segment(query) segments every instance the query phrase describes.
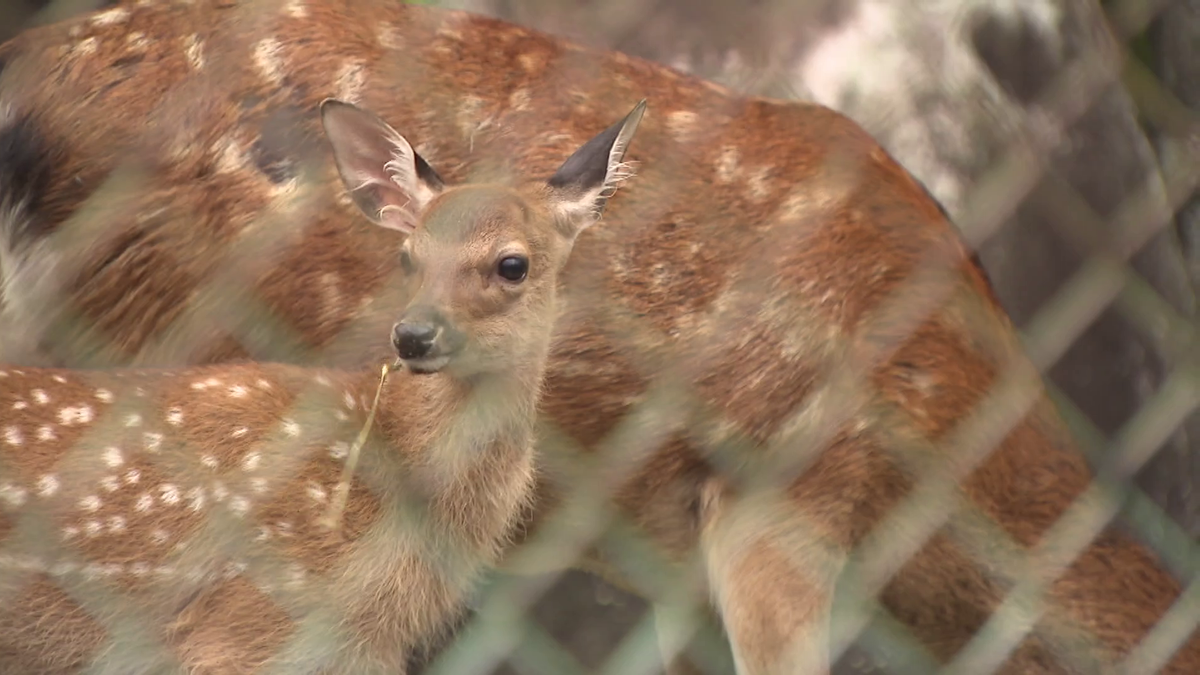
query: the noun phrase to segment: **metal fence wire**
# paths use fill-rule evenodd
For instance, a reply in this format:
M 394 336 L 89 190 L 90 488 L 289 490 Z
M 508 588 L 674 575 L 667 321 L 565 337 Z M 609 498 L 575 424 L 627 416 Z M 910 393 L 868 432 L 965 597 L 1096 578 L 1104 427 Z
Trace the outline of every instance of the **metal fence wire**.
M 874 666 L 842 660 L 838 672 L 989 673 L 999 666 L 1046 615 L 1043 591 L 1116 517 L 1152 547 L 1183 580 L 1187 589 L 1123 663 L 1126 673 L 1150 673 L 1163 665 L 1200 624 L 1200 560 L 1195 541 L 1129 480 L 1200 405 L 1200 364 L 1195 323 L 1172 308 L 1126 261 L 1171 221 L 1160 205 L 1161 186 L 1149 182 L 1106 222 L 1045 168 L 1049 139 L 1017 136 L 970 191 L 965 215 L 955 222 L 972 248 L 986 242 L 1035 184 L 1061 192 L 1063 232 L 1085 260 L 1025 327 L 1021 340 L 1038 371 L 1049 369 L 1101 312 L 1113 306 L 1131 323 L 1151 326 L 1164 343 L 1181 346 L 1173 370 L 1140 411 L 1109 439 L 1061 394 L 1053 398 L 1097 471 L 1094 483 L 1047 533 L 1043 554 L 1052 554 L 1034 573 L 1024 562 L 1029 552 L 955 489 L 958 483 L 1023 416 L 1044 383 L 1017 363 L 1004 369 L 991 394 L 938 443 L 954 445 L 961 464 L 949 467 L 910 466 L 917 478 L 907 497 L 865 538 L 838 581 L 832 635 L 834 660 L 853 648 L 868 656 Z M 636 364 L 652 386 L 593 452 L 584 453 L 547 421 L 539 430 L 549 449 L 539 460 L 573 476 L 586 476 L 517 554 L 531 559 L 569 560 L 591 547 L 603 547 L 635 583 L 674 600 L 668 614 L 628 607 L 618 622 L 584 624 L 604 653 L 585 657 L 561 641 L 561 626 L 546 625 L 537 615 L 546 602 L 566 603 L 558 574 L 528 576 L 492 575 L 479 594 L 470 617 L 424 668 L 425 673 L 656 673 L 671 651 L 685 651 L 697 672 L 731 672 L 690 578 L 667 560 L 636 524 L 622 520 L 610 493 L 655 450 L 674 411 L 699 405 L 687 383 L 657 363 Z M 879 603 L 880 591 L 920 544 L 938 532 L 948 532 L 963 547 L 1009 564 L 1007 593 L 980 631 L 948 664 L 941 664 Z M 299 178 L 259 214 L 266 220 L 228 248 L 220 270 L 191 295 L 172 332 L 171 350 L 181 350 L 182 336 L 196 335 L 191 354 L 201 353 L 214 325 L 236 334 L 248 353 L 306 358 L 305 340 L 265 302 L 247 290 L 305 223 L 307 184 Z M 1040 107 L 1065 120 L 1076 119 L 1117 78 L 1134 97 L 1144 118 L 1200 121 L 1135 61 L 1078 60 L 1064 67 L 1042 97 Z M 47 515 L 24 510 L 0 541 L 0 574 L 12 578 L 47 571 L 43 559 L 29 554 L 28 544 L 93 581 L 113 571 L 53 550 L 57 531 Z M 760 464 L 744 481 L 766 499 L 787 486 L 813 456 L 788 449 L 822 447 L 847 419 L 827 419 L 819 429 L 800 423 L 800 409 L 774 446 L 754 456 L 784 459 Z M 110 638 L 155 650 L 155 626 L 142 624 L 129 599 L 64 574 L 60 590 L 108 631 Z M 869 318 L 915 329 L 952 290 L 945 262 L 932 258 Z M 53 234 L 63 250 L 85 251 L 109 234 L 88 220 L 113 201 L 156 180 L 131 165 L 117 171 Z M 854 402 L 856 390 L 868 388 L 874 361 L 832 363 L 813 396 Z M 1194 196 L 1200 178 L 1196 145 L 1161 168 L 1172 213 Z M 273 430 L 280 442 L 292 442 L 283 425 L 319 428 L 317 412 L 330 393 L 315 383 Z M 1138 34 L 1155 16 L 1154 4 L 1111 3 L 1108 15 L 1118 35 Z M 101 353 L 110 348 L 80 314 L 58 333 L 75 336 L 69 350 Z M 85 431 L 63 464 L 99 447 L 124 417 L 114 414 Z M 288 561 L 248 572 L 260 589 L 280 588 L 290 579 Z M 1063 638 L 1055 655 L 1087 668 L 1097 666 L 1087 645 Z M 0 506 L 17 501 L 11 469 L 0 466 Z M 65 17 L 84 8 L 63 0 L 45 8 L 43 16 Z M 944 528 L 952 513 L 972 523 L 970 528 Z M 222 518 L 209 527 L 248 527 L 236 519 Z M 640 319 L 626 307 L 620 325 L 633 325 Z M 763 279 L 758 291 L 767 303 L 769 279 Z M 642 160 L 665 164 L 680 158 L 656 157 Z M 266 11 L 278 11 L 272 0 L 260 0 Z M 125 415 L 143 412 L 132 402 Z M 14 600 L 0 596 L 0 608 Z

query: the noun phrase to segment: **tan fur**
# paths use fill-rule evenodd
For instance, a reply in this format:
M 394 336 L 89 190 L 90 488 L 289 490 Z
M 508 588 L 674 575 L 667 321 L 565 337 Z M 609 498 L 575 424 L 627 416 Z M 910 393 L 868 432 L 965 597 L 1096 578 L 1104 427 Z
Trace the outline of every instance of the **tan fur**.
M 566 151 L 645 96 L 650 106 L 631 159 L 640 161 L 639 176 L 608 205 L 604 228 L 583 235 L 564 273 L 564 313 L 555 331 L 542 406 L 537 507 L 525 530 L 531 532 L 594 480 L 608 480 L 617 510 L 649 535 L 665 558 L 682 566 L 699 549 L 711 589 L 746 673 L 793 672 L 773 660 L 824 663 L 825 607 L 852 548 L 900 552 L 869 561 L 867 586 L 940 662 L 960 652 L 1026 570 L 1056 568 L 1027 558 L 1094 476 L 1066 433 L 980 271 L 954 229 L 916 182 L 853 122 L 821 106 L 736 96 L 722 88 L 634 58 L 590 51 L 527 29 L 471 15 L 403 5 L 309 0 L 300 18 L 277 3 L 198 0 L 188 5 L 136 7 L 120 26 L 93 27 L 85 20 L 30 31 L 8 45 L 0 102 L 25 112 L 60 153 L 46 200 L 34 216 L 59 231 L 112 169 L 131 157 L 150 182 L 132 202 L 95 200 L 99 244 L 75 250 L 63 239 L 62 305 L 96 329 L 5 325 L 14 336 L 29 331 L 51 363 L 215 363 L 243 357 L 351 367 L 385 355 L 397 260 L 401 238 L 368 226 L 344 200 L 327 156 L 314 144 L 317 102 L 345 87 L 407 134 L 448 179 L 497 170 L 496 156 L 535 173 L 551 172 Z M 1159 559 L 1126 534 L 1109 527 L 1050 585 L 1047 612 L 1003 663 L 1003 673 L 1097 672 L 1060 649 L 1081 626 L 1095 636 L 1100 661 L 1120 659 L 1140 641 L 1182 591 Z M 300 208 L 282 209 L 290 198 L 253 159 L 221 163 L 223 139 L 275 149 L 316 187 Z M 989 437 L 960 431 L 994 385 L 1016 374 L 1016 396 L 986 409 L 1005 418 Z M 1200 637 L 1191 636 L 1161 672 L 1200 673 Z M 587 559 L 546 562 L 587 566 L 635 588 L 621 567 L 596 550 Z M 772 468 L 781 499 L 742 479 L 762 464 Z M 194 33 L 203 41 L 204 65 L 196 69 L 183 40 Z M 261 303 L 244 311 L 223 289 L 246 290 Z M 942 500 L 897 513 L 918 490 Z M 698 515 L 702 495 L 717 478 L 730 480 Z M 5 291 L 16 305 L 35 288 L 11 285 Z M 134 32 L 144 35 L 140 62 L 130 64 Z M 997 531 L 1009 536 L 1012 548 L 983 546 Z M 237 284 L 200 290 L 235 269 Z M 941 492 L 922 481 L 937 475 L 957 488 Z M 274 140 L 281 120 L 297 125 L 293 135 Z M 993 529 L 981 528 L 966 506 L 991 518 Z M 334 277 L 340 304 L 328 300 Z M 800 635 L 800 649 L 781 643 Z
M 522 188 L 472 184 L 438 193 L 404 248 L 416 267 L 404 279 L 420 289 L 398 318 L 433 307 L 468 341 L 434 374 L 395 373 L 388 379 L 344 509 L 332 530 L 325 521 L 351 445 L 365 423 L 378 381 L 378 364 L 354 372 L 276 364 L 225 364 L 168 369 L 87 371 L 0 366 L 0 512 L 6 525 L 0 551 L 0 672 L 23 673 L 155 673 L 178 667 L 189 673 L 229 674 L 262 672 L 403 673 L 410 655 L 436 642 L 458 617 L 479 572 L 496 562 L 534 488 L 533 425 L 557 303 L 557 280 L 577 230 L 553 214 L 576 199 L 534 182 Z M 528 257 L 531 271 L 523 283 L 504 286 L 488 274 L 498 253 Z

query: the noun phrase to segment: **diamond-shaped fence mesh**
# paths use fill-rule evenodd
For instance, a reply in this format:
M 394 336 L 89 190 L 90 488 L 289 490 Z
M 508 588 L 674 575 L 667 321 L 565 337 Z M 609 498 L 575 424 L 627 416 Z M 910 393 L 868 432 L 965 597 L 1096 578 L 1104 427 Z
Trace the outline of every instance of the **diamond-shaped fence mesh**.
M 1179 574 L 1185 591 L 1119 666 L 1127 673 L 1150 673 L 1161 667 L 1200 625 L 1196 543 L 1130 480 L 1200 404 L 1196 325 L 1157 293 L 1127 262 L 1193 196 L 1200 178 L 1199 145 L 1162 167 L 1169 210 L 1162 210 L 1161 185 L 1150 181 L 1105 221 L 1047 167 L 1046 138 L 1018 137 L 1000 153 L 963 200 L 966 214 L 955 222 L 972 249 L 987 241 L 1034 185 L 1056 192 L 1063 236 L 1085 260 L 1025 327 L 1021 339 L 1032 364 L 999 362 L 991 393 L 936 439 L 898 438 L 888 454 L 911 478 L 911 490 L 862 537 L 838 575 L 830 640 L 834 662 L 854 645 L 895 673 L 990 673 L 1003 664 L 1034 628 L 1053 657 L 1084 672 L 1101 672 L 1094 636 L 1048 605 L 1046 590 L 1117 517 Z M 606 436 L 586 453 L 548 419 L 539 420 L 540 461 L 549 473 L 569 476 L 573 488 L 542 518 L 534 535 L 507 555 L 520 567 L 563 570 L 552 574 L 494 576 L 474 600 L 471 616 L 423 667 L 427 673 L 653 673 L 680 651 L 698 672 L 728 672 L 729 662 L 709 624 L 697 553 L 685 560 L 660 549 L 653 536 L 621 515 L 612 495 L 691 419 L 720 434 L 691 434 L 692 442 L 720 436 L 722 446 L 702 448 L 705 459 L 755 498 L 734 521 L 753 523 L 756 513 L 787 502 L 785 493 L 869 400 L 872 373 L 957 291 L 958 262 L 936 251 L 865 318 L 862 326 L 886 326 L 890 342 L 825 356 L 804 399 L 822 401 L 820 417 L 800 400 L 765 448 L 703 401 L 689 383 L 683 354 L 631 365 L 649 385 Z M 290 589 L 320 576 L 264 542 L 264 529 L 241 517 L 243 493 L 207 485 L 145 488 L 153 504 L 192 504 L 205 521 L 176 550 L 220 540 L 222 570 L 176 567 L 169 551 L 155 564 L 91 561 L 72 551 L 73 542 L 124 528 L 121 517 L 85 516 L 67 533 L 51 514 L 28 506 L 56 487 L 23 480 L 14 467 L 0 466 L 0 608 L 37 592 L 80 607 L 98 636 L 88 647 L 92 656 L 122 650 L 179 659 L 121 581 L 164 584 L 224 583 L 285 615 L 294 609 Z M 1120 431 L 1108 439 L 1064 395 L 1053 396 L 1094 469 L 1095 479 L 1031 550 L 964 496 L 958 485 L 1037 404 L 1046 371 L 1109 306 L 1133 324 L 1149 326 L 1176 357 L 1168 376 Z M 290 321 L 248 290 L 312 222 L 311 180 L 326 180 L 324 167 L 302 167 L 252 215 L 259 219 L 221 252 L 220 263 L 173 312 L 174 319 L 141 352 L 182 363 L 205 358 L 213 335 L 232 334 L 240 352 L 263 361 L 320 358 Z M 974 637 L 943 664 L 880 604 L 880 593 L 903 565 L 937 533 L 953 537 L 955 546 L 987 559 L 1004 594 Z M 153 378 L 121 390 L 117 379 L 105 391 L 117 407 L 78 434 L 67 420 L 37 429 L 6 428 L 10 445 L 72 436 L 72 446 L 54 461 L 56 475 L 86 476 L 105 500 L 104 479 L 136 483 L 141 475 L 187 471 L 186 453 L 141 454 L 137 468 L 117 454 L 106 468 L 93 457 L 120 437 L 150 444 L 151 436 L 130 436 L 133 422 L 162 415 Z M 569 603 L 558 584 L 570 561 L 597 548 L 639 594 L 659 600 L 659 607 L 592 628 L 591 647 L 560 643 L 562 631 L 535 618 L 541 602 Z M 1048 114 L 1069 122 L 1083 114 L 1116 79 L 1131 93 L 1144 117 L 1197 127 L 1197 119 L 1134 60 L 1079 59 L 1061 70 L 1037 102 Z M 53 250 L 69 252 L 61 268 L 78 267 L 115 232 L 106 227 L 131 194 L 138 217 L 153 218 L 167 206 L 160 181 L 133 157 L 121 164 L 51 236 Z M 314 451 L 345 453 L 328 412 L 342 405 L 342 391 L 314 374 L 264 433 L 263 444 L 277 444 L 270 482 L 285 485 Z M 119 360 L 122 356 L 85 315 L 56 315 L 50 335 L 71 335 L 69 343 L 42 345 L 65 359 Z M 636 309 L 592 290 L 572 296 L 572 302 L 595 307 L 599 319 L 650 343 L 663 338 Z M 1155 17 L 1158 4 L 1113 3 L 1108 16 L 1119 35 L 1135 35 Z M 332 608 L 269 646 L 284 651 L 336 627 L 343 618 Z M 740 296 L 787 311 L 789 299 L 774 297 L 769 264 L 760 279 L 744 280 Z M 43 9 L 39 19 L 61 18 L 91 8 L 63 0 Z M 354 344 L 362 327 L 353 322 L 325 347 L 332 354 Z M 827 535 L 800 516 L 790 536 L 820 543 Z M 686 156 L 642 157 L 663 177 Z M 711 316 L 710 340 L 726 341 L 737 326 Z M 857 185 L 823 185 L 829 199 L 849 199 Z M 416 505 L 408 526 L 434 540 Z M 895 406 L 870 413 L 884 420 L 911 414 Z M 270 523 L 270 536 L 284 540 L 293 524 Z M 38 393 L 30 390 L 13 405 L 38 406 Z M 832 167 L 829 173 L 855 182 L 853 168 Z M 23 375 L 17 364 L 2 367 L 8 383 Z M 196 54 L 216 69 L 221 53 Z M 953 456 L 951 465 L 922 461 L 930 456 Z M 278 12 L 278 2 L 261 0 L 262 11 Z M 167 115 L 190 104 L 173 98 Z M 640 214 L 649 223 L 658 215 L 650 206 Z M 621 4 L 622 22 L 638 11 Z M 412 82 L 432 82 L 425 74 L 412 72 Z M 806 556 L 795 568 L 821 564 Z

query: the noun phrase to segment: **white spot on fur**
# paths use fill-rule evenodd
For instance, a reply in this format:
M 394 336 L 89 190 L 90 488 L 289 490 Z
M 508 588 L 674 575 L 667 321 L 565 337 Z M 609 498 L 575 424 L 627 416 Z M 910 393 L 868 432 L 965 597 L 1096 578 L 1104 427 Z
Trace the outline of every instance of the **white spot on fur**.
M 718 182 L 727 184 L 735 179 L 739 172 L 739 167 L 740 153 L 736 147 L 728 146 L 723 148 L 716 162 L 716 177 Z
M 201 456 L 201 464 L 208 468 L 213 469 L 217 468 L 219 464 L 218 460 L 212 454 L 206 454 Z
M 99 40 L 95 37 L 89 37 L 76 44 L 72 51 L 72 56 L 87 56 L 97 51 Z
M 331 382 L 326 376 L 322 375 L 318 375 L 313 379 L 316 383 L 322 386 L 331 386 Z
M 250 452 L 243 459 L 242 465 L 244 470 L 248 471 L 252 471 L 256 469 L 260 463 L 261 457 L 258 452 Z
M 231 579 L 245 572 L 248 567 L 246 563 L 239 561 L 234 561 L 227 564 L 224 573 L 225 579 Z
M 203 508 L 205 501 L 204 493 L 202 488 L 196 487 L 188 491 L 187 497 L 189 501 L 189 506 L 192 511 L 199 511 Z
M 328 497 L 326 490 L 317 483 L 310 481 L 306 489 L 307 494 L 316 502 L 323 503 L 327 501 Z
M 90 495 L 79 500 L 79 508 L 88 512 L 95 512 L 101 507 L 102 503 L 99 497 L 95 495 Z
M 528 110 L 531 99 L 530 92 L 526 89 L 522 88 L 514 91 L 509 98 L 509 104 L 512 109 L 519 111 L 523 111 Z
M 145 512 L 152 508 L 154 500 L 152 496 L 148 493 L 142 493 L 135 504 L 135 510 L 141 512 Z
M 160 528 L 156 528 L 151 533 L 152 540 L 157 544 L 163 544 L 168 541 L 169 535 L 166 531 Z
M 137 484 L 140 480 L 140 470 L 136 469 L 130 469 L 124 474 L 123 479 L 126 484 L 131 485 Z
M 168 423 L 174 426 L 180 426 L 183 421 L 183 412 L 179 407 L 174 407 L 169 410 L 165 418 Z
M 473 149 L 473 141 L 477 133 L 491 126 L 493 121 L 490 117 L 484 118 L 485 101 L 481 98 L 476 96 L 463 96 L 456 115 L 456 122 L 464 138 L 468 139 L 469 147 Z M 430 156 L 425 156 L 428 161 Z
M 463 41 L 463 35 L 461 31 L 448 25 L 448 21 L 453 21 L 453 15 L 447 16 L 447 23 L 443 23 L 436 31 L 436 36 L 459 42 Z
M 52 376 L 52 380 L 58 383 L 63 384 L 67 384 L 67 378 L 57 374 Z
M 383 48 L 391 50 L 397 50 L 403 47 L 404 44 L 400 37 L 399 33 L 395 27 L 389 24 L 381 24 L 377 29 L 376 36 L 379 43 Z
M 285 6 L 284 11 L 290 17 L 299 19 L 307 17 L 308 12 L 303 0 L 289 0 Z
M 306 577 L 306 573 L 302 566 L 296 563 L 290 563 L 288 567 L 288 574 L 287 585 L 294 588 L 303 585 Z
M 352 392 L 346 391 L 343 395 L 343 402 L 346 407 L 351 410 L 354 410 L 356 406 L 356 401 L 354 397 Z
M 93 418 L 93 411 L 91 407 L 86 405 L 80 406 L 70 406 L 62 408 L 59 412 L 58 416 L 60 423 L 64 426 L 70 426 L 76 424 L 87 424 L 91 422 Z
M 126 528 L 126 517 L 119 515 L 109 517 L 108 522 L 108 530 L 113 533 L 123 532 Z
M 129 413 L 124 420 L 124 426 L 128 428 L 136 427 L 142 425 L 142 418 L 140 414 L 134 413 Z
M 100 484 L 103 489 L 108 492 L 114 492 L 120 488 L 120 483 L 117 476 L 112 475 L 101 478 Z
M 246 154 L 237 139 L 230 136 L 226 136 L 212 145 L 212 150 L 217 157 L 216 166 L 216 172 L 225 174 L 232 173 L 245 169 L 249 164 Z
M 96 26 L 105 26 L 125 22 L 129 17 L 129 13 L 127 9 L 123 7 L 116 7 L 99 12 L 92 17 L 91 22 Z
M 534 52 L 521 54 L 517 59 L 521 67 L 527 72 L 532 73 L 541 70 L 545 63 L 545 58 L 543 54 Z
M 283 430 L 286 435 L 293 438 L 298 437 L 302 431 L 300 425 L 293 420 L 289 419 L 283 419 Z
M 56 439 L 56 435 L 52 427 L 48 425 L 44 425 L 38 428 L 37 436 L 40 441 L 48 441 Z
M 762 203 L 770 194 L 770 187 L 768 182 L 771 170 L 769 167 L 763 167 L 754 171 L 747 180 L 747 185 L 749 194 L 752 200 L 758 203 Z
M 15 446 L 23 445 L 24 440 L 19 428 L 15 426 L 6 426 L 4 434 L 5 440 L 8 445 Z
M 126 42 L 132 50 L 137 51 L 145 50 L 151 43 L 151 41 L 147 39 L 144 33 L 139 31 L 135 31 L 126 36 Z
M 240 438 L 245 436 L 248 432 L 248 428 L 244 427 L 238 427 L 230 434 L 234 438 Z
M 239 496 L 233 496 L 230 501 L 230 508 L 236 515 L 241 516 L 246 514 L 250 507 L 250 502 L 245 497 Z
M 62 537 L 65 541 L 73 538 L 79 535 L 80 531 L 79 527 L 73 526 L 67 526 L 62 529 Z
M 102 523 L 97 520 L 90 520 L 85 523 L 84 528 L 87 537 L 94 537 L 99 535 L 103 528 Z
M 27 491 L 25 488 L 9 483 L 0 484 L 0 499 L 12 506 L 18 507 L 23 505 L 27 498 Z
M 256 384 L 260 389 L 268 390 L 272 389 L 271 383 L 264 379 L 260 378 L 256 380 Z
M 116 447 L 108 447 L 104 452 L 104 462 L 110 467 L 115 468 L 121 466 L 124 462 L 124 458 L 120 449 Z
M 39 497 L 50 497 L 57 493 L 60 486 L 57 476 L 53 474 L 45 474 L 39 479 L 37 489 Z
M 33 400 L 40 405 L 46 405 L 50 400 L 50 398 L 43 389 L 35 389 L 30 393 Z
M 340 460 L 346 458 L 349 452 L 349 445 L 344 442 L 336 442 L 330 446 L 329 453 L 332 458 Z
M 114 399 L 112 392 L 106 389 L 100 388 L 95 391 L 94 394 L 96 399 L 103 403 L 111 403 Z
M 24 401 L 17 401 L 12 405 L 12 409 L 17 410 L 22 410 L 28 408 L 28 403 Z
M 277 86 L 282 83 L 282 65 L 280 52 L 281 48 L 279 41 L 273 38 L 266 38 L 255 44 L 253 58 L 261 76 L 270 83 Z
M 256 477 L 251 479 L 251 487 L 254 492 L 260 494 L 266 492 L 267 488 L 267 480 L 262 477 Z
M 178 487 L 173 484 L 164 484 L 159 487 L 160 497 L 161 501 L 168 505 L 173 505 L 178 503 L 180 499 L 180 493 Z
M 212 490 L 214 501 L 220 502 L 224 500 L 227 495 L 228 497 L 228 491 L 221 482 L 218 481 L 213 484 Z
M 150 452 L 157 453 L 160 449 L 164 437 L 161 433 L 151 432 L 146 432 L 144 435 L 145 449 Z
M 232 385 L 228 391 L 228 395 L 233 398 L 244 398 L 248 395 L 248 390 L 245 386 L 239 385 Z
M 668 114 L 666 125 L 669 133 L 678 140 L 683 140 L 687 138 L 694 129 L 698 118 L 695 112 L 684 110 L 677 110 Z

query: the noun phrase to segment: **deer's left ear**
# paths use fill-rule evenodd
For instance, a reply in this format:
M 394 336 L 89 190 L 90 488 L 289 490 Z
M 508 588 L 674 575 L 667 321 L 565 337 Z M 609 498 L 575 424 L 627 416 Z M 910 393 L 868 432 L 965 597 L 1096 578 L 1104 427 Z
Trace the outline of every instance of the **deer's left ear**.
M 551 202 L 565 235 L 572 238 L 598 220 L 607 202 L 620 182 L 632 175 L 624 160 L 625 153 L 646 109 L 646 102 L 643 98 L 624 118 L 589 141 L 572 154 L 548 181 L 552 191 Z

